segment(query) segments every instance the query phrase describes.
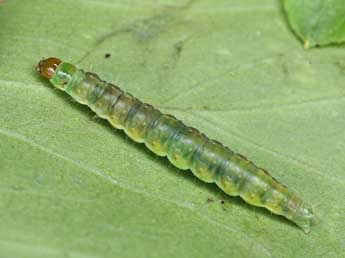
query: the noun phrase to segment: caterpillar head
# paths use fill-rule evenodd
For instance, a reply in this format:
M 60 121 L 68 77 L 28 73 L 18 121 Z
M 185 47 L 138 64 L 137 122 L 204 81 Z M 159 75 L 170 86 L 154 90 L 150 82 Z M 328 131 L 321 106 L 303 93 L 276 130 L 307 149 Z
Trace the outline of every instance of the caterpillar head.
M 40 75 L 45 78 L 50 80 L 51 83 L 57 88 L 63 90 L 65 90 L 72 78 L 72 77 L 76 70 L 75 66 L 71 64 L 63 62 L 59 59 L 54 57 L 49 57 L 51 58 L 44 59 L 39 62 L 36 68 Z
M 39 62 L 36 68 L 38 72 L 39 72 L 41 76 L 47 79 L 52 79 L 54 75 L 57 68 L 62 62 L 60 59 L 53 57 L 49 57 L 51 58 L 44 59 Z

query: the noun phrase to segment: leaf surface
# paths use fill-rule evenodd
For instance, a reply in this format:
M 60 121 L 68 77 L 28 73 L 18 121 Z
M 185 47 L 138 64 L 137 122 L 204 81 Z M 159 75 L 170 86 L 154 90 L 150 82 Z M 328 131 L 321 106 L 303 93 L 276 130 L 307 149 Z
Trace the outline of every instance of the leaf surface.
M 304 50 L 289 29 L 279 2 L 274 0 L 257 0 L 182 1 L 130 0 L 24 1 L 14 0 L 0 3 L 0 191 L 0 249 L 2 257 L 83 257 L 297 257 L 341 257 L 345 252 L 345 171 L 345 117 L 345 47 Z M 142 145 L 132 143 L 122 132 L 114 130 L 107 122 L 95 118 L 89 109 L 76 103 L 65 94 L 56 90 L 36 73 L 35 66 L 41 57 L 55 56 L 98 74 L 105 80 L 115 83 L 139 98 L 172 114 L 251 159 L 314 206 L 321 222 L 307 235 L 291 223 L 262 209 L 249 206 L 238 198 L 227 197 L 215 185 L 202 183 L 191 174 L 172 167 L 166 159 L 155 156 Z

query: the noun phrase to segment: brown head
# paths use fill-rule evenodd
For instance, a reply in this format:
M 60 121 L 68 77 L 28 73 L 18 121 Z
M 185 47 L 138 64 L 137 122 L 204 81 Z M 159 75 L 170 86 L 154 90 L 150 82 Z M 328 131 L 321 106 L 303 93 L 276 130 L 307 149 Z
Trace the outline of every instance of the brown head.
M 44 59 L 39 62 L 36 68 L 40 75 L 47 79 L 51 79 L 53 76 L 57 68 L 62 61 L 60 59 L 53 57 L 49 57 L 51 58 Z

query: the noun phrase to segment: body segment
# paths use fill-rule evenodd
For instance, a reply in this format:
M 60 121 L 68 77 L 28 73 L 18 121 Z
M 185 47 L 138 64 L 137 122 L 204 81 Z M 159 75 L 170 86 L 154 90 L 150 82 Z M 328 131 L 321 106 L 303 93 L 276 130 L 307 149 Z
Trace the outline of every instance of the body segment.
M 53 58 L 40 61 L 38 68 L 41 75 L 49 79 L 54 86 L 65 91 L 80 103 L 87 105 L 99 116 L 108 120 L 113 127 L 124 130 L 129 137 L 136 142 L 143 143 L 153 152 L 160 156 L 166 156 L 173 165 L 182 170 L 191 170 L 194 175 L 204 182 L 217 184 L 219 188 L 229 195 L 234 196 L 240 196 L 249 204 L 265 208 L 276 214 L 284 216 L 295 223 L 305 231 L 309 232 L 311 223 L 314 216 L 311 208 L 304 203 L 301 198 L 290 192 L 287 188 L 272 177 L 269 173 L 253 164 L 244 157 L 232 151 L 217 141 L 210 139 L 205 135 L 194 128 L 186 126 L 183 122 L 170 115 L 164 114 L 150 105 L 142 102 L 113 84 L 102 81 L 97 75 L 78 69 L 72 64 L 62 62 L 58 59 Z

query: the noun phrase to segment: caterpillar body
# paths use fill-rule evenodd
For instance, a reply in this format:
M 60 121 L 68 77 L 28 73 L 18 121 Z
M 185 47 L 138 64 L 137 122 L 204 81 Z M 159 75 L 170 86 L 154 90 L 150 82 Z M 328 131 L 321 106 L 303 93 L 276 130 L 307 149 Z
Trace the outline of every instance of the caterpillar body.
M 170 115 L 162 113 L 150 105 L 142 102 L 113 84 L 103 81 L 95 74 L 83 71 L 72 64 L 64 62 L 56 58 L 51 57 L 40 61 L 37 67 L 38 72 L 45 78 L 49 79 L 55 87 L 66 92 L 80 103 L 88 106 L 100 117 L 108 120 L 113 127 L 124 130 L 129 137 L 136 142 L 143 143 L 153 152 L 160 156 L 166 156 L 173 165 L 182 170 L 190 169 L 195 176 L 206 183 L 214 183 L 227 194 L 231 196 L 239 196 L 251 205 L 263 207 L 275 214 L 282 215 L 299 226 L 304 232 L 308 233 L 314 218 L 314 214 L 310 206 L 271 176 L 266 170 L 258 167 L 244 157 L 234 152 L 217 141 L 211 139 L 194 128 L 186 126 L 183 122 Z

